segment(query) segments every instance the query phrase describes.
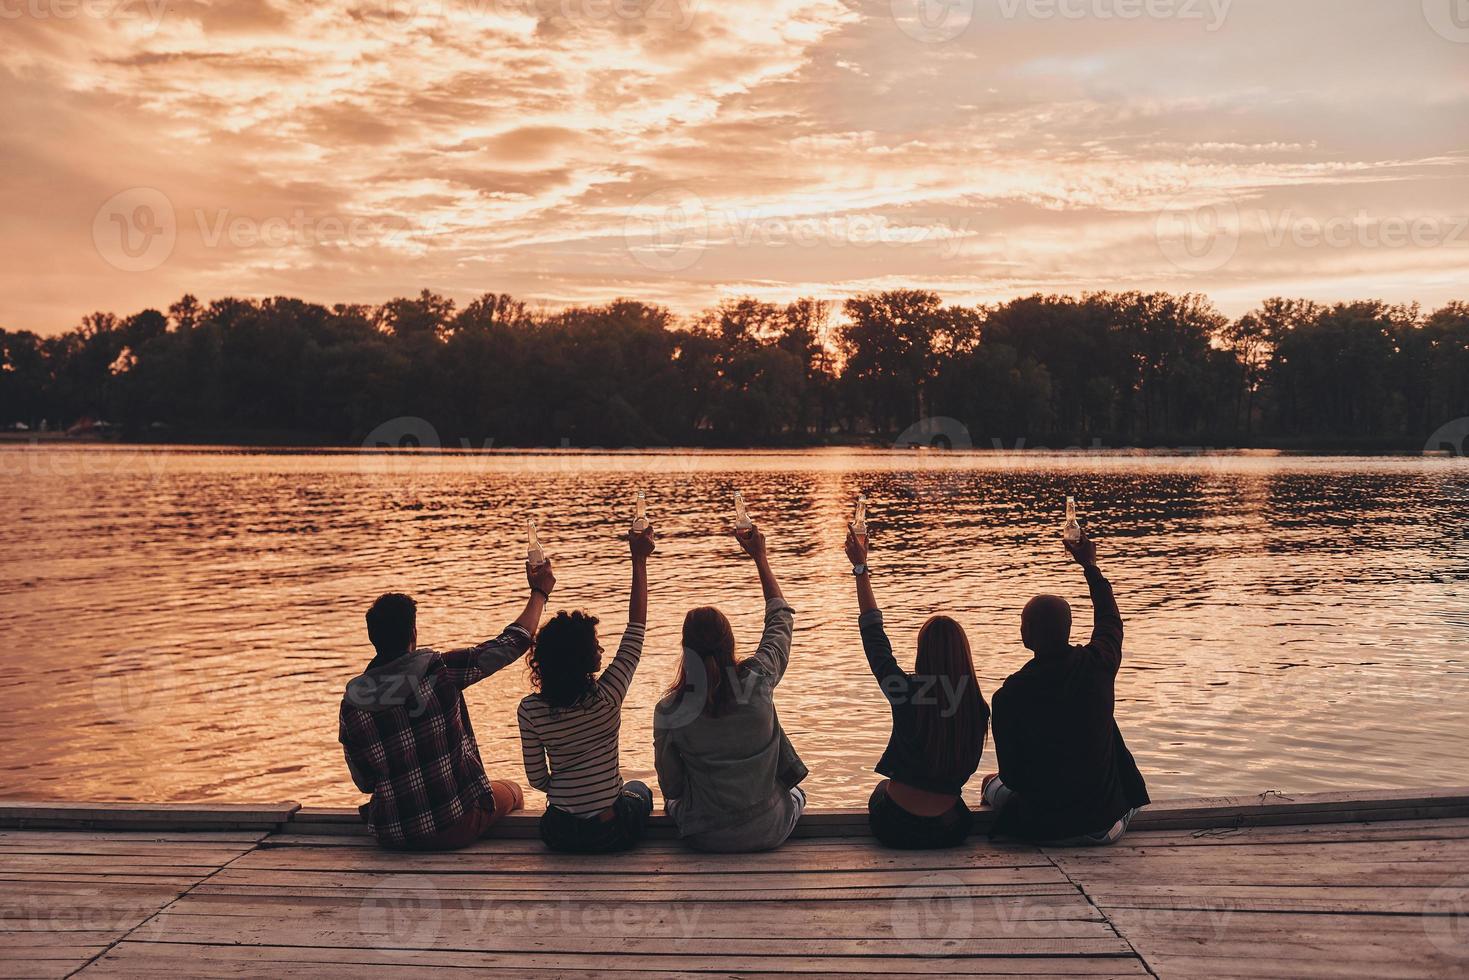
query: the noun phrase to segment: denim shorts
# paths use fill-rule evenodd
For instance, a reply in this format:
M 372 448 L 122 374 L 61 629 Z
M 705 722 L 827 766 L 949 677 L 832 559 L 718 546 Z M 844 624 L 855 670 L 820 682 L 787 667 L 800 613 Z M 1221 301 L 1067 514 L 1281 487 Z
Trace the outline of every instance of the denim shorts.
M 555 806 L 548 806 L 539 824 L 540 835 L 544 843 L 552 850 L 575 853 L 607 853 L 632 849 L 642 837 L 652 808 L 652 791 L 647 785 L 639 781 L 628 781 L 624 786 L 620 797 L 607 809 L 598 813 L 585 815 L 575 814 Z

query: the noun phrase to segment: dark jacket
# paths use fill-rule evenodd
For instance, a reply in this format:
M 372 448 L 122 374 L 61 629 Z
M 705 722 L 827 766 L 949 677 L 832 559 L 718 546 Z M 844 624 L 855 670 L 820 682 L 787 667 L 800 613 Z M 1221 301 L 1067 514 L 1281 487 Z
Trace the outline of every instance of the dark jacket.
M 908 674 L 899 667 L 884 629 L 881 610 L 870 610 L 858 619 L 865 653 L 872 671 L 890 704 L 892 715 L 892 731 L 886 748 L 876 767 L 877 772 L 913 788 L 941 794 L 959 795 L 964 785 L 977 768 L 983 751 L 984 733 L 980 733 L 980 749 L 973 760 L 965 760 L 963 772 L 945 773 L 937 772 L 920 738 L 918 719 L 919 711 L 929 707 L 942 708 L 964 693 L 944 689 L 946 679 Z M 979 726 L 984 729 L 989 719 L 989 709 L 981 693 Z
M 1114 719 L 1114 687 L 1122 656 L 1123 624 L 1110 584 L 1094 566 L 1085 569 L 1094 608 L 1094 628 L 1090 643 L 1036 653 L 1031 661 L 1010 677 L 994 695 L 992 724 L 1000 775 L 1004 785 L 1017 794 L 999 813 L 992 833 L 1034 840 L 1055 840 L 1104 831 L 1129 810 L 1149 803 L 1145 783 Z

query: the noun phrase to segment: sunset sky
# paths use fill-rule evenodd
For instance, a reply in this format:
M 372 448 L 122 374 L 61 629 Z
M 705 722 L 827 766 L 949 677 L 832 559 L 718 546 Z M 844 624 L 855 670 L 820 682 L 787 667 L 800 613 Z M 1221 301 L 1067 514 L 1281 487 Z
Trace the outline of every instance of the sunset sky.
M 733 294 L 781 300 L 904 286 L 932 287 L 954 302 L 986 302 L 1034 291 L 1152 288 L 1206 292 L 1232 314 L 1275 294 L 1438 303 L 1469 295 L 1469 0 L 398 0 L 0 0 L 0 247 L 0 327 L 58 333 L 94 309 L 128 313 L 180 297 L 291 295 L 324 302 L 373 302 L 430 288 L 462 301 L 491 290 L 554 306 L 630 296 L 688 311 Z

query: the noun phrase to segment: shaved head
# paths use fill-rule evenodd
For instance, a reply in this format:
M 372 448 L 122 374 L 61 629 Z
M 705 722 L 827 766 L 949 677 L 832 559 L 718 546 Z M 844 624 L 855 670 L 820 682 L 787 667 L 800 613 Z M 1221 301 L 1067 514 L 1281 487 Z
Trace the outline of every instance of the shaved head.
M 1069 643 L 1072 615 L 1071 607 L 1065 599 L 1058 596 L 1044 594 L 1036 596 L 1027 603 L 1022 614 L 1022 639 L 1025 646 L 1034 652 L 1042 652 L 1065 646 Z

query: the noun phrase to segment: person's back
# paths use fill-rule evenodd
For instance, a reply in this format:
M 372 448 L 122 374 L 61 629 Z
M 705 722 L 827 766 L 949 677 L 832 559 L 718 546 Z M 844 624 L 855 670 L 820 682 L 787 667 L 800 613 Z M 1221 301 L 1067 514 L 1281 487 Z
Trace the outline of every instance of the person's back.
M 462 691 L 518 659 L 529 648 L 536 619 L 553 581 L 548 565 L 532 585 L 532 597 L 522 615 L 496 638 L 470 648 L 443 653 L 417 648 L 415 605 L 409 596 L 393 593 L 380 597 L 368 613 L 369 634 L 378 654 L 365 672 L 348 682 L 339 711 L 339 737 L 354 785 L 372 798 L 359 809 L 381 845 L 390 847 L 434 850 L 459 848 L 475 840 L 507 813 L 523 804 L 523 796 L 512 782 L 488 779 L 482 764 Z
M 608 852 L 628 849 L 639 840 L 652 807 L 652 792 L 643 782 L 624 782 L 620 772 L 619 742 L 622 705 L 643 651 L 647 613 L 647 559 L 655 547 L 652 527 L 629 535 L 633 566 L 628 623 L 613 661 L 597 676 L 602 650 L 596 634 L 597 619 L 582 612 L 561 613 L 543 626 L 530 662 L 537 691 L 521 701 L 518 714 L 524 765 L 531 785 L 546 792 L 548 805 L 540 825 L 542 840 L 553 849 L 574 852 Z
M 797 786 L 808 773 L 779 724 L 772 696 L 789 662 L 795 614 L 784 599 L 766 558 L 763 537 L 754 529 L 740 536 L 742 546 L 755 558 L 766 600 L 765 625 L 758 651 L 744 662 L 735 662 L 733 634 L 724 615 L 710 606 L 692 610 L 685 619 L 683 655 L 677 679 L 654 713 L 655 763 L 667 810 L 688 845 L 710 851 L 759 851 L 779 846 L 790 834 L 805 807 L 805 793 Z
M 1070 610 L 1065 601 L 1053 596 L 1038 596 L 1026 606 L 1021 635 L 1034 658 L 1009 678 L 992 697 L 992 730 L 1001 772 L 986 782 L 985 801 L 1002 807 L 994 832 L 1036 840 L 1083 844 L 1112 843 L 1121 836 L 1135 811 L 1149 802 L 1144 781 L 1114 719 L 1114 687 L 1122 656 L 1123 626 L 1111 587 L 1095 563 L 1095 544 L 1084 538 L 1069 550 L 1085 570 L 1094 607 L 1094 630 L 1089 644 L 1078 646 L 1069 644 Z

